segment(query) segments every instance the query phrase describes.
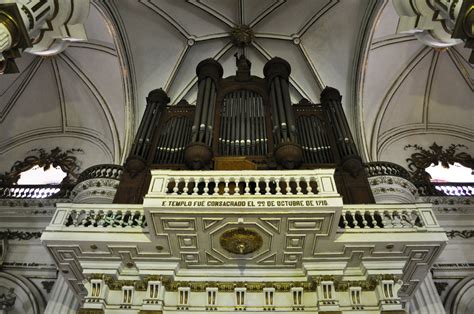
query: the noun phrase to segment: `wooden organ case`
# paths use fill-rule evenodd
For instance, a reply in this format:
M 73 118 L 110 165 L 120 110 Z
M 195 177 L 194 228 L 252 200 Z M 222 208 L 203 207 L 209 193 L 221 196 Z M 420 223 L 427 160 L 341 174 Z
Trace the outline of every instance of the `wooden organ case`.
M 334 88 L 326 87 L 321 94 L 321 104 L 313 104 L 304 99 L 297 104 L 291 104 L 289 92 L 289 78 L 291 68 L 288 62 L 278 57 L 269 60 L 264 67 L 264 78 L 250 75 L 251 62 L 242 55 L 236 58 L 237 74 L 223 79 L 223 68 L 217 61 L 210 59 L 202 60 L 196 68 L 198 79 L 198 93 L 195 107 L 182 100 L 175 105 L 168 105 L 170 100 L 162 89 L 152 90 L 147 97 L 147 105 L 129 156 L 125 164 L 124 172 L 113 203 L 142 203 L 150 181 L 150 169 L 232 170 L 245 169 L 297 169 L 336 168 L 335 177 L 338 190 L 347 204 L 374 203 L 374 199 L 359 155 L 342 108 L 340 93 Z

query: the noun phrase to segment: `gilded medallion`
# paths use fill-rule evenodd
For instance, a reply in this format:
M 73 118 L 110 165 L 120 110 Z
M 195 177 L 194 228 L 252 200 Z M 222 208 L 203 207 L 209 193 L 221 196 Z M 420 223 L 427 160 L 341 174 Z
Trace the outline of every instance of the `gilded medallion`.
M 235 254 L 244 255 L 254 252 L 262 246 L 263 242 L 262 238 L 260 234 L 253 230 L 242 228 L 236 228 L 225 231 L 221 236 L 220 239 L 220 245 L 227 251 Z

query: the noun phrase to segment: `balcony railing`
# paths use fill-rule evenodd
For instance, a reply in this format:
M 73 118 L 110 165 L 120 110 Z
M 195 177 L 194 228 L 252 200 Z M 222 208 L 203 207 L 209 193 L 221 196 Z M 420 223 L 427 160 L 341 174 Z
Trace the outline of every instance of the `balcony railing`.
M 474 183 L 433 183 L 435 182 L 427 183 L 415 183 L 418 190 L 419 196 L 474 196 Z
M 101 164 L 99 165 L 93 166 L 86 169 L 80 174 L 77 183 L 87 180 L 91 179 L 102 178 L 106 178 L 111 179 L 120 180 L 123 172 L 123 166 L 119 165 L 109 164 Z
M 94 204 L 92 209 L 90 205 L 80 204 L 58 204 L 58 207 L 50 225 L 51 228 L 72 231 L 77 228 L 85 228 L 98 230 L 109 229 L 137 229 L 146 228 L 147 224 L 142 205 L 108 204 Z
M 429 204 L 401 204 L 397 205 L 393 204 L 372 204 L 370 205 L 344 205 L 343 211 L 339 221 L 339 228 L 348 230 L 353 229 L 377 230 L 378 229 L 402 229 L 413 228 L 418 229 L 428 227 L 439 227 Z
M 397 176 L 409 180 L 411 176 L 407 170 L 401 166 L 397 164 L 389 162 L 370 162 L 364 164 L 365 170 L 368 177 L 383 176 Z
M 427 182 L 413 182 L 417 189 L 420 196 L 474 196 L 474 183 L 455 183 L 449 182 L 445 183 Z M 412 179 L 408 171 L 401 166 L 390 162 L 371 162 L 364 164 L 364 166 L 368 177 L 385 176 L 395 176 L 403 178 L 412 182 Z
M 69 198 L 74 185 L 63 185 L 20 185 L 0 186 L 0 199 L 30 199 L 49 198 L 53 198 L 62 199 Z
M 39 199 L 43 198 L 56 199 L 67 199 L 72 197 L 71 193 L 75 185 L 86 180 L 102 178 L 120 180 L 123 171 L 123 167 L 119 165 L 107 164 L 98 165 L 88 168 L 81 173 L 78 178 L 76 184 L 44 185 L 0 185 L 0 199 Z
M 338 196 L 333 176 L 335 169 L 318 169 L 314 170 L 278 171 L 186 171 L 152 170 L 152 180 L 149 191 L 149 195 L 184 196 L 197 196 L 201 195 L 206 196 L 216 195 L 227 196 L 241 196 L 254 195 L 258 196 L 281 195 L 323 195 Z

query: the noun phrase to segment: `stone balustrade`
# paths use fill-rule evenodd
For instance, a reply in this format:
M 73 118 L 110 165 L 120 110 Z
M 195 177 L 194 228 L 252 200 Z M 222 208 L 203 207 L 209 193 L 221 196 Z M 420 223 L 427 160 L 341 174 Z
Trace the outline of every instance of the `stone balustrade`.
M 252 195 L 256 196 L 299 195 L 338 196 L 333 176 L 335 169 L 318 169 L 314 170 L 272 171 L 187 171 L 153 170 L 151 183 L 148 196 L 162 196 L 166 195 L 171 196 L 218 196 L 216 195 L 235 197 Z
M 27 199 L 50 198 L 69 198 L 73 187 L 73 185 L 11 185 L 9 186 L 0 186 L 0 198 L 5 199 Z
M 442 192 L 444 195 L 451 196 L 474 196 L 474 184 L 472 183 L 433 183 L 434 188 L 438 191 Z
M 83 182 L 85 180 L 102 178 L 107 179 L 111 179 L 120 180 L 123 172 L 123 166 L 119 165 L 109 164 L 99 164 L 86 169 L 79 175 L 77 183 Z
M 366 173 L 368 177 L 385 176 L 395 176 L 403 178 L 409 180 L 410 176 L 409 172 L 401 166 L 397 164 L 389 162 L 382 162 L 378 161 L 374 162 L 365 163 L 364 166 Z
M 73 231 L 79 228 L 98 229 L 113 228 L 117 229 L 124 228 L 130 229 L 131 228 L 136 229 L 145 228 L 147 225 L 143 209 L 140 205 L 124 205 L 120 204 L 108 205 L 103 205 L 95 204 L 93 209 L 83 204 L 58 204 L 58 208 L 48 228 L 58 229 L 59 228 L 65 231 Z
M 347 230 L 354 230 L 358 229 L 371 230 L 390 229 L 389 232 L 393 232 L 393 229 L 405 229 L 409 228 L 420 229 L 428 227 L 433 227 L 438 228 L 439 226 L 434 217 L 430 204 L 414 204 L 394 205 L 383 204 L 379 205 L 344 205 L 344 207 L 339 222 L 339 228 Z

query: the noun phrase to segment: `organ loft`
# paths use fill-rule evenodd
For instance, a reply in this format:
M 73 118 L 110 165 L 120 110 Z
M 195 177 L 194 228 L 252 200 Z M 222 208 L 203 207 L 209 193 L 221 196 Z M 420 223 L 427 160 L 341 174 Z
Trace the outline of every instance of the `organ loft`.
M 210 313 L 421 314 L 474 313 L 474 244 L 472 129 L 473 0 L 295 1 L 119 0 L 0 0 L 0 314 L 201 314 Z M 458 177 L 462 168 L 472 176 Z
M 198 94 L 195 107 L 182 100 L 175 105 L 169 105 L 169 98 L 162 89 L 152 90 L 147 97 L 147 105 L 130 154 L 125 165 L 125 176 L 121 182 L 114 203 L 141 203 L 148 188 L 151 169 L 198 170 L 281 170 L 335 168 L 334 178 L 339 192 L 347 204 L 375 203 L 369 184 L 342 107 L 342 97 L 336 88 L 326 87 L 321 94 L 321 104 L 313 104 L 304 98 L 297 104 L 291 103 L 289 87 L 290 63 L 277 56 L 266 63 L 263 70 L 264 78 L 251 75 L 251 61 L 242 54 L 236 56 L 236 74 L 223 78 L 223 67 L 214 59 L 207 59 L 200 62 L 196 69 L 198 80 Z M 276 188 L 276 182 L 270 182 L 270 188 L 273 192 Z

